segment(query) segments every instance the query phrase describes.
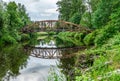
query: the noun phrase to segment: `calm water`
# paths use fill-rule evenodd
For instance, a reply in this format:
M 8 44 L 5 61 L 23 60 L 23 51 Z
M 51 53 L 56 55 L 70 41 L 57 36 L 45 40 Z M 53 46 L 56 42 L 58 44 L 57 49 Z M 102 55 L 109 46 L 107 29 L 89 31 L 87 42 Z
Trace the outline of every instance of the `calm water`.
M 55 69 L 55 70 L 59 72 L 57 73 L 62 72 L 67 78 L 65 79 L 71 79 L 71 81 L 72 81 L 73 78 L 71 76 L 75 77 L 74 76 L 74 71 L 72 66 L 76 65 L 75 64 L 76 55 L 74 54 L 76 53 L 80 50 L 78 47 L 80 44 L 76 42 L 80 40 L 71 39 L 65 40 L 61 38 L 51 37 L 47 37 L 47 38 L 39 40 L 39 43 L 37 44 L 33 47 L 29 47 L 25 45 L 20 44 L 12 46 L 7 46 L 1 47 L 0 52 L 0 81 L 47 81 L 49 75 L 50 69 L 51 67 Z M 77 49 L 76 47 L 77 45 Z

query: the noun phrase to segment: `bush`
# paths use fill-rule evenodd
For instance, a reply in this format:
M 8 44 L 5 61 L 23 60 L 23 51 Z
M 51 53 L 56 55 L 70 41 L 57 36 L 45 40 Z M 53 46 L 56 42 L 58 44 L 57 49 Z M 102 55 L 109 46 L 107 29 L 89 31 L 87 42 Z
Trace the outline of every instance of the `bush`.
M 75 37 L 73 36 L 77 33 L 75 32 L 70 32 L 66 35 L 69 37 Z
M 94 41 L 97 33 L 97 30 L 85 36 L 85 38 L 83 40 L 85 44 L 85 45 L 89 46 L 87 45 L 94 45 Z
M 4 43 L 9 44 L 14 44 L 18 42 L 11 36 L 9 35 L 5 35 L 2 37 L 2 41 L 4 41 Z
M 21 36 L 17 33 L 14 33 L 14 37 L 16 41 L 20 41 L 21 40 Z
M 113 37 L 118 31 L 119 33 L 120 27 L 120 22 L 119 24 L 120 20 L 120 17 L 119 19 L 120 15 L 120 10 L 119 12 L 120 8 L 117 9 L 115 9 L 114 13 L 112 13 L 110 17 L 111 21 L 109 22 L 108 23 L 104 28 L 102 28 L 99 34 L 98 36 L 97 34 L 95 41 L 95 45 L 100 46 L 98 45 L 103 45 L 108 39 Z
M 120 45 L 120 33 L 119 33 L 113 37 L 108 43 L 112 44 L 113 45 Z
M 23 41 L 31 39 L 30 38 L 29 34 L 22 34 L 21 37 L 22 42 Z
M 48 31 L 48 35 L 56 35 L 56 32 L 51 32 L 53 31 L 49 32 Z
M 82 19 L 80 21 L 80 25 L 87 27 L 92 28 L 91 19 L 91 14 L 89 12 L 85 12 L 82 16 Z
M 35 39 L 38 37 L 37 33 L 29 33 L 30 38 L 34 38 L 32 39 L 36 38 Z
M 80 13 L 75 13 L 70 19 L 69 21 L 75 23 L 75 24 L 79 24 L 80 22 L 79 21 L 81 20 L 81 16 Z

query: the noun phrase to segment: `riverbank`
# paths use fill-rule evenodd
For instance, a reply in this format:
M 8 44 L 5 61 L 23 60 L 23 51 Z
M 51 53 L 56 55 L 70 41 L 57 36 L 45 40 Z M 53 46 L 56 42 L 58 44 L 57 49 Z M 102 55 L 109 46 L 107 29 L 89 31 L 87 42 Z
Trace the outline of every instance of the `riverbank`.
M 86 49 L 85 49 L 81 51 L 77 52 L 77 58 L 73 61 L 75 61 L 75 65 L 71 67 L 74 68 L 74 80 L 76 81 L 87 80 L 102 81 L 106 80 L 117 81 L 115 80 L 119 81 L 120 77 L 119 79 L 120 74 L 119 67 L 120 53 L 119 49 L 120 51 L 120 33 L 114 33 L 114 35 L 107 40 L 106 39 L 104 40 L 99 43 L 96 41 L 99 41 L 98 38 L 101 34 L 105 34 L 103 33 L 98 32 L 100 31 L 102 32 L 106 30 L 104 28 L 100 30 L 96 30 L 88 34 L 84 33 L 76 32 L 61 32 L 56 36 L 59 38 L 69 43 L 71 42 L 72 43 L 77 46 L 77 45 L 82 46 L 86 46 Z M 57 77 L 61 77 L 58 75 L 58 76 L 54 75 Z M 103 45 L 102 43 L 104 41 Z M 110 33 L 112 32 L 107 32 Z M 59 79 L 58 81 L 60 81 Z
M 88 47 L 84 50 L 79 52 L 77 57 L 75 66 L 72 67 L 74 68 L 76 73 L 75 72 L 76 77 L 75 75 L 75 81 L 79 81 L 84 80 L 82 81 L 91 80 L 98 81 L 98 80 L 102 81 L 105 80 L 118 81 L 120 80 L 119 76 L 120 72 L 119 69 L 120 71 L 119 67 L 120 68 L 119 64 L 120 56 L 120 46 L 119 48 L 120 44 L 120 33 L 116 33 L 110 38 L 108 39 L 110 40 L 106 40 L 100 41 L 102 42 L 101 43 L 104 41 L 106 41 L 105 42 L 106 43 L 101 44 L 100 43 L 96 44 L 98 43 L 94 40 L 98 40 L 97 37 L 98 36 L 100 36 L 98 32 L 100 30 L 97 30 L 93 31 L 93 32 L 86 35 L 82 33 L 68 32 L 63 32 L 58 34 L 58 37 L 63 38 L 61 39 L 67 40 L 69 38 L 75 39 L 76 37 L 76 35 L 78 35 L 78 39 L 79 43 L 82 42 L 81 46 L 85 46 Z M 104 31 L 104 29 L 101 30 Z M 92 47 L 89 46 L 92 45 Z

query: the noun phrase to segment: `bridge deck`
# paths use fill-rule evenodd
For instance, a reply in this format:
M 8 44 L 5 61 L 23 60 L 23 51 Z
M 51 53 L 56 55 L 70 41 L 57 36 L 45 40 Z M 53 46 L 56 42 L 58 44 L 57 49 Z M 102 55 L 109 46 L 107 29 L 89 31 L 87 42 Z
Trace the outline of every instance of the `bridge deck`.
M 83 32 L 84 31 L 91 32 L 91 30 L 85 27 L 83 27 L 80 25 L 69 22 L 64 21 L 60 20 L 45 20 L 41 21 L 36 21 L 31 24 L 32 25 L 28 25 L 24 27 L 23 27 L 22 31 L 25 32 L 31 33 L 30 32 L 45 31 L 45 32 L 48 31 L 46 32 L 53 31 L 57 32 L 66 31 L 78 31 Z

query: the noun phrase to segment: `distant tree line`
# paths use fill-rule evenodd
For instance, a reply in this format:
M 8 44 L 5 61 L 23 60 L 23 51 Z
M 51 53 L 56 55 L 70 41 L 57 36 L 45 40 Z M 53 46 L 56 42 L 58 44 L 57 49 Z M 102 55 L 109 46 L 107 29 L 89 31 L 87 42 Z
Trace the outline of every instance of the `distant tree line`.
M 15 43 L 22 40 L 21 39 L 22 37 L 20 31 L 22 27 L 23 29 L 23 27 L 31 22 L 29 17 L 27 13 L 26 12 L 25 6 L 19 3 L 17 4 L 14 2 L 12 2 L 6 3 L 1 0 L 0 1 L 0 44 L 3 43 Z

